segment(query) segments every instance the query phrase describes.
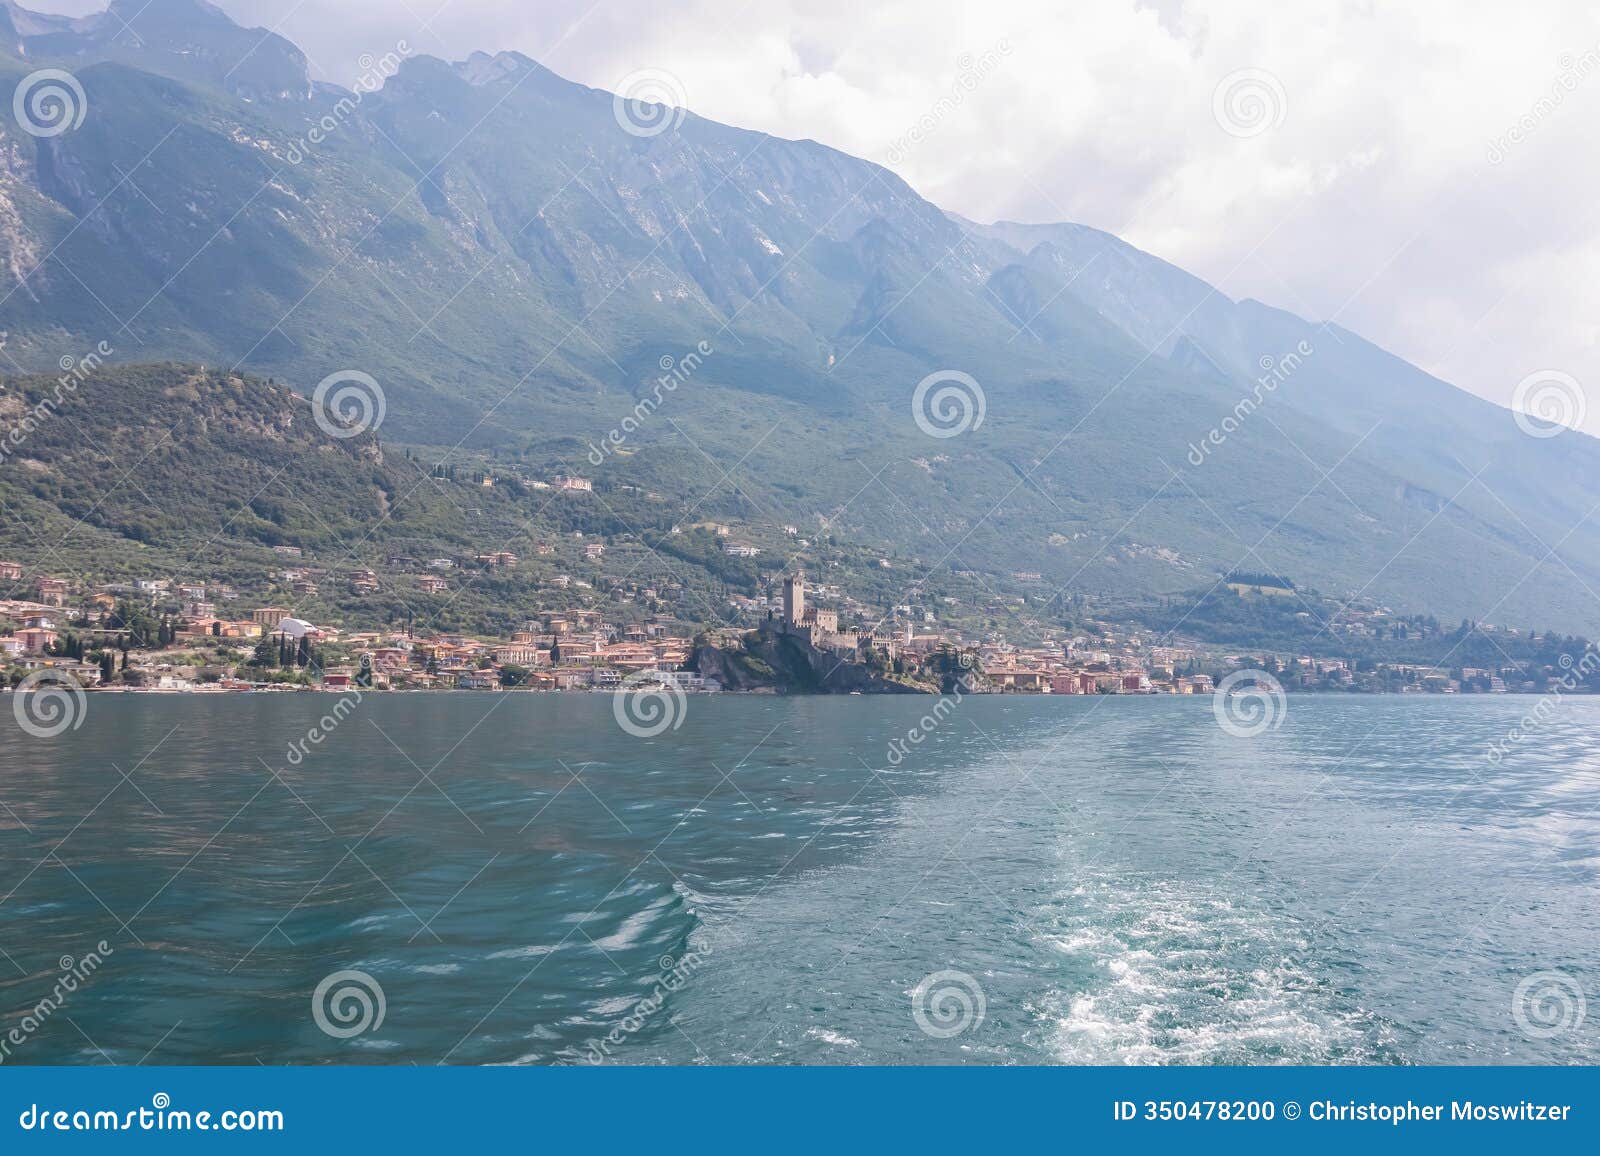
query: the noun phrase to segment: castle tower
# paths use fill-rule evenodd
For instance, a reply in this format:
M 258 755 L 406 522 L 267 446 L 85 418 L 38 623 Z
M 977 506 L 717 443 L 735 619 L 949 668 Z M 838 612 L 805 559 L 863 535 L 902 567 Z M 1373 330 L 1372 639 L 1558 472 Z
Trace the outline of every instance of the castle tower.
M 802 569 L 793 575 L 785 578 L 783 587 L 784 617 L 786 625 L 794 627 L 801 625 L 805 612 L 805 577 Z

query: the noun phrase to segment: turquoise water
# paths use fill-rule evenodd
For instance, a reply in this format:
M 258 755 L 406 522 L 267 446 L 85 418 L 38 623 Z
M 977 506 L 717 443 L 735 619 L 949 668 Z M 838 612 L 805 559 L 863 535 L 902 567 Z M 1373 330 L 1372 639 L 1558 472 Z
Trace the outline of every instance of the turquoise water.
M 23 1030 L 6 1063 L 537 1063 L 602 1058 L 618 1062 L 1337 1063 L 1596 1062 L 1600 992 L 1595 875 L 1600 836 L 1600 701 L 1569 699 L 1499 763 L 1484 752 L 1535 704 L 1531 698 L 1290 697 L 1280 726 L 1249 740 L 1224 733 L 1205 698 L 969 698 L 907 745 L 932 699 L 691 697 L 679 729 L 646 740 L 624 732 L 606 695 L 370 695 L 294 762 L 288 752 L 334 705 L 334 696 L 94 696 L 79 726 L 48 740 L 24 735 L 0 699 L 0 1027 Z M 382 1023 L 350 1001 L 313 1015 L 319 982 L 354 970 L 382 991 Z M 62 975 L 106 943 L 98 968 L 40 1022 L 23 1022 Z

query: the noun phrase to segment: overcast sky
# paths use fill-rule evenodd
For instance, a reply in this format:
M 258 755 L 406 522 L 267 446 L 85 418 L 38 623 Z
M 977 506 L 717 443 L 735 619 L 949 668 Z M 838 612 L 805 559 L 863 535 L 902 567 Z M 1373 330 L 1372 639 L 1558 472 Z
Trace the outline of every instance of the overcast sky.
M 1575 375 L 1591 400 L 1585 427 L 1600 434 L 1600 199 L 1593 190 L 1600 171 L 1600 8 L 1588 3 L 1349 3 L 1147 0 L 656 0 L 219 0 L 238 22 L 274 29 L 306 50 L 319 77 L 351 83 L 363 54 L 383 55 L 404 39 L 412 50 L 458 59 L 474 49 L 517 49 L 571 79 L 610 90 L 636 69 L 664 69 L 698 114 L 787 137 L 808 137 L 891 166 L 933 202 L 973 218 L 1084 222 L 1110 231 L 1207 279 L 1233 298 L 1252 297 L 1355 330 L 1458 385 L 1504 403 L 1527 374 L 1552 368 Z M 84 12 L 104 6 L 91 0 L 34 0 L 35 9 Z M 944 101 L 924 140 L 908 143 L 906 132 Z

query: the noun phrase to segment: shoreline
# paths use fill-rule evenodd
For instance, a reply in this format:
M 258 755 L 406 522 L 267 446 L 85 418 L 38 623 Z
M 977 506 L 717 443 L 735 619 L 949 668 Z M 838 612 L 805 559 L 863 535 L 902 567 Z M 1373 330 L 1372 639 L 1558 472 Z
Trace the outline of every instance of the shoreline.
M 78 693 L 100 695 L 216 696 L 317 694 L 342 697 L 357 693 L 360 697 L 417 694 L 467 695 L 520 694 L 539 696 L 612 696 L 620 694 L 663 694 L 658 688 L 617 688 L 565 689 L 426 687 L 383 689 L 352 687 L 269 687 L 228 688 L 220 687 L 155 688 L 79 686 Z M 1285 696 L 1299 698 L 1494 699 L 1544 697 L 1554 692 L 1510 690 L 1486 693 L 1284 689 Z M 874 690 L 842 692 L 783 690 L 777 688 L 704 690 L 667 689 L 665 693 L 693 697 L 845 698 L 852 697 L 946 697 L 938 691 L 887 692 Z M 1053 699 L 1072 700 L 1108 698 L 1213 700 L 1215 692 L 1184 694 L 1154 691 L 1096 694 L 1072 694 L 1032 691 L 995 691 L 968 691 L 963 697 L 1019 699 Z M 0 687 L 0 695 L 48 693 L 59 688 L 55 685 L 48 687 Z M 1600 692 L 1576 690 L 1563 692 L 1560 697 L 1600 697 Z

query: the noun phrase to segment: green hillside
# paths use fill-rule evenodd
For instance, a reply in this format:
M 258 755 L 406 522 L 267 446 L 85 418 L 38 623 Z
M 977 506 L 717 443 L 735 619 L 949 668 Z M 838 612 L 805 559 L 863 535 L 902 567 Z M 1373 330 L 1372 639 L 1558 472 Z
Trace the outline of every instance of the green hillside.
M 86 93 L 87 115 L 75 130 L 41 138 L 0 120 L 0 253 L 9 272 L 0 311 L 12 371 L 42 371 L 104 345 L 123 363 L 175 361 L 288 382 L 305 396 L 330 373 L 357 369 L 379 382 L 387 408 L 380 436 L 459 478 L 407 498 L 407 461 L 353 459 L 375 476 L 345 486 L 307 463 L 306 490 L 269 508 L 249 492 L 282 464 L 245 441 L 219 447 L 202 421 L 180 453 L 233 461 L 231 480 L 173 457 L 169 483 L 143 511 L 112 498 L 62 548 L 100 531 L 176 558 L 195 521 L 173 515 L 181 496 L 232 522 L 223 538 L 268 551 L 275 534 L 323 546 L 350 536 L 372 509 L 395 503 L 381 530 L 481 547 L 477 521 L 536 516 L 498 489 L 462 500 L 462 475 L 593 477 L 597 520 L 569 531 L 668 536 L 674 520 L 717 521 L 814 569 L 849 553 L 858 580 L 893 605 L 981 574 L 980 598 L 1010 597 L 1037 572 L 1041 614 L 1057 590 L 1111 598 L 1183 592 L 1231 569 L 1284 573 L 1332 594 L 1369 596 L 1415 611 L 1600 631 L 1600 528 L 1584 519 L 1600 498 L 1600 444 L 1584 436 L 1525 438 L 1509 417 L 1350 335 L 1222 294 L 1104 234 L 1074 226 L 984 228 L 950 218 L 886 170 L 812 142 L 779 140 L 693 117 L 654 138 L 624 132 L 608 94 L 570 83 L 519 54 L 402 61 L 380 89 L 354 94 L 309 82 L 294 46 L 265 35 L 261 63 L 242 78 L 211 67 L 242 31 L 192 0 L 118 4 L 142 35 L 137 47 L 97 26 L 54 25 L 50 35 L 0 35 L 0 83 L 11 84 L 49 60 L 71 69 Z M 913 390 L 941 370 L 969 373 L 984 393 L 983 425 L 947 439 L 928 436 L 913 418 Z M 10 460 L 0 474 L 38 524 L 78 517 L 94 503 L 72 477 L 37 478 Z M 1235 413 L 1265 357 L 1280 357 L 1306 341 L 1316 353 L 1197 466 L 1190 451 Z M 707 577 L 748 585 L 758 568 L 714 551 Z M 657 380 L 702 347 L 709 350 L 668 393 Z M 644 405 L 619 452 L 593 452 Z

